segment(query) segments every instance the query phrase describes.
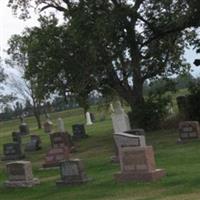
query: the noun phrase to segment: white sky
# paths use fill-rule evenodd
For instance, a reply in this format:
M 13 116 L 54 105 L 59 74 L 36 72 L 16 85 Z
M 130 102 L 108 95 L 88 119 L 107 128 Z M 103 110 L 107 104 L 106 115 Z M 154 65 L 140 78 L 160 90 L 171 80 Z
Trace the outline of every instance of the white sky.
M 5 58 L 6 54 L 4 51 L 7 49 L 7 42 L 11 35 L 21 33 L 24 29 L 26 27 L 36 26 L 38 24 L 37 19 L 37 15 L 33 13 L 31 16 L 32 16 L 32 18 L 25 21 L 21 20 L 14 16 L 13 16 L 11 8 L 8 8 L 7 5 L 8 0 L 0 0 L 0 56 Z M 200 58 L 200 55 L 196 56 L 195 52 L 192 50 L 190 50 L 186 52 L 185 56 L 189 63 L 191 63 L 193 67 L 192 68 L 193 72 L 192 72 L 195 76 L 199 76 L 200 78 L 200 68 L 197 69 L 193 64 L 192 64 L 195 58 L 198 57 Z
M 13 34 L 17 34 L 21 33 L 24 29 L 26 27 L 35 26 L 38 24 L 37 21 L 36 15 L 32 18 L 26 21 L 21 20 L 14 16 L 13 16 L 11 8 L 8 8 L 7 5 L 8 0 L 0 0 L 0 53 L 1 57 L 3 57 L 5 56 L 5 52 L 3 52 L 7 47 L 7 41 Z

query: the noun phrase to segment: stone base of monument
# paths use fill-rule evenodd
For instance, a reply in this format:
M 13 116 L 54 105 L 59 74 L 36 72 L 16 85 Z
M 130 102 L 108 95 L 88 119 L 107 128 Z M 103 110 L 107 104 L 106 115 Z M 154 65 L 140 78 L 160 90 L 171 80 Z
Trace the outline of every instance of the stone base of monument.
M 40 182 L 38 178 L 33 178 L 33 180 L 29 180 L 13 181 L 5 181 L 5 183 L 4 183 L 6 187 L 12 188 L 21 187 L 32 187 L 36 185 L 40 184 Z
M 62 186 L 82 184 L 89 181 L 88 177 L 86 176 L 83 164 L 81 160 L 79 159 L 71 159 L 69 160 L 68 160 L 60 162 L 60 168 L 61 180 L 58 180 L 55 185 Z
M 66 147 L 59 147 L 51 149 L 50 149 L 47 154 L 45 159 L 45 163 L 42 165 L 44 169 L 45 168 L 51 168 L 58 167 L 60 165 L 60 161 L 67 160 L 69 159 L 69 155 L 70 153 L 68 148 Z
M 134 181 L 155 181 L 160 179 L 165 176 L 165 171 L 162 169 L 156 169 L 155 171 L 145 172 L 136 172 L 130 173 L 132 172 L 126 173 L 122 173 L 120 172 L 115 174 L 114 176 L 115 180 L 119 182 Z
M 144 147 L 126 147 L 120 148 L 119 154 L 120 162 L 121 172 L 116 173 L 114 176 L 117 181 L 123 181 L 121 182 L 128 181 L 153 181 L 158 180 L 164 176 L 165 176 L 165 171 L 162 169 L 156 169 L 155 159 L 154 156 L 154 152 L 152 146 L 146 146 Z

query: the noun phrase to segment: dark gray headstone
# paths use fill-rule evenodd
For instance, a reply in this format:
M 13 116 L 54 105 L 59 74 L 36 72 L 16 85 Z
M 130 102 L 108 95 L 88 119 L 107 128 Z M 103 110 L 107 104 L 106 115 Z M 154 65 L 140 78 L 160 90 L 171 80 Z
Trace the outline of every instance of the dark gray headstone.
M 41 149 L 41 140 L 39 136 L 37 135 L 31 135 L 31 138 L 30 142 L 26 144 L 25 150 L 28 151 L 36 151 Z
M 8 144 L 4 144 L 3 146 L 3 150 L 4 158 L 3 156 L 2 160 L 14 160 L 23 159 L 25 157 L 23 153 L 22 155 L 21 146 L 19 143 L 6 143 Z
M 76 139 L 74 140 L 78 139 L 87 138 L 88 136 L 86 133 L 85 128 L 83 124 L 76 124 L 72 126 L 73 135 L 73 139 Z
M 13 142 L 15 142 L 21 144 L 21 136 L 20 132 L 12 132 L 12 136 Z
M 61 180 L 59 181 L 57 181 L 57 185 L 67 185 L 80 184 L 85 182 L 89 180 L 88 179 L 86 175 L 82 161 L 79 159 L 70 160 L 72 159 L 68 160 L 62 161 L 60 163 L 60 168 Z

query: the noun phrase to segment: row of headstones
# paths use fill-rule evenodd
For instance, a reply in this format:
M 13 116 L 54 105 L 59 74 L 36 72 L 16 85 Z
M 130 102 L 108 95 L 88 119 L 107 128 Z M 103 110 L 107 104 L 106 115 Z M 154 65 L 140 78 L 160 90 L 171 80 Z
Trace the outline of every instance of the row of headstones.
M 51 133 L 49 134 L 51 142 L 51 149 L 47 153 L 45 159 L 45 163 L 43 164 L 43 168 L 49 168 L 56 167 L 60 166 L 61 176 L 61 180 L 56 184 L 72 184 L 79 183 L 87 181 L 87 178 L 84 172 L 82 161 L 78 159 L 70 159 L 70 153 L 73 151 L 74 147 L 71 137 L 64 129 L 64 122 L 60 119 L 58 120 L 59 132 Z M 33 178 L 32 172 L 31 161 L 12 161 L 14 162 L 7 163 L 6 166 L 8 172 L 9 178 L 5 183 L 6 186 L 11 187 L 30 187 L 39 183 L 39 179 Z M 4 158 L 1 160 L 19 160 L 25 157 L 21 150 L 21 139 L 17 138 L 16 134 L 12 134 L 16 137 L 12 138 L 17 142 L 4 145 Z M 74 134 L 74 139 L 79 139 L 87 137 L 85 130 L 84 125 L 73 125 Z
M 51 149 L 47 152 L 43 166 L 44 169 L 49 168 L 56 167 L 60 167 L 61 179 L 56 183 L 59 185 L 68 185 L 86 182 L 88 179 L 85 173 L 84 167 L 82 161 L 79 159 L 70 159 L 70 154 L 73 150 L 73 146 L 74 147 L 69 134 L 66 132 L 57 132 L 50 135 L 51 143 Z M 33 177 L 32 170 L 31 161 L 15 161 L 6 164 L 7 171 L 10 178 L 4 183 L 8 187 L 31 187 L 35 185 L 40 183 L 39 179 Z
M 154 155 L 154 151 L 152 146 L 146 146 L 145 135 L 144 130 L 140 129 L 130 129 L 129 121 L 128 117 L 124 111 L 119 104 L 117 104 L 114 111 L 112 115 L 112 119 L 114 132 L 113 136 L 116 144 L 116 153 L 115 160 L 118 160 L 120 163 L 121 171 L 114 175 L 115 179 L 119 181 L 136 180 L 150 181 L 159 179 L 165 175 L 165 171 L 162 169 L 156 169 L 155 159 Z M 64 132 L 58 132 L 51 135 L 52 149 L 49 150 L 46 156 L 43 166 L 45 168 L 60 166 L 61 180 L 56 183 L 59 184 L 71 184 L 80 183 L 84 182 L 88 180 L 83 167 L 82 161 L 78 159 L 72 161 L 69 157 L 70 153 L 73 149 L 73 145 L 68 134 Z M 16 162 L 7 164 L 7 168 L 10 175 L 10 180 L 6 181 L 6 185 L 11 187 L 22 186 L 31 186 L 38 183 L 38 179 L 34 179 L 32 175 L 31 167 L 31 163 L 27 161 L 18 161 Z M 191 132 L 191 129 L 186 128 L 182 129 L 187 132 Z
M 131 129 L 129 119 L 127 115 L 121 106 L 120 102 L 116 102 L 113 106 L 113 112 L 111 116 L 113 125 L 114 132 L 113 136 L 117 147 L 116 150 L 116 155 L 112 157 L 112 161 L 120 162 L 121 171 L 115 175 L 115 178 L 120 181 L 133 180 L 155 180 L 159 179 L 165 175 L 165 171 L 161 169 L 156 169 L 156 167 L 154 155 L 154 151 L 152 146 L 146 146 L 145 137 L 145 133 L 143 129 Z M 183 142 L 189 139 L 200 138 L 200 127 L 199 122 L 195 121 L 184 121 L 179 124 L 179 136 L 178 142 Z

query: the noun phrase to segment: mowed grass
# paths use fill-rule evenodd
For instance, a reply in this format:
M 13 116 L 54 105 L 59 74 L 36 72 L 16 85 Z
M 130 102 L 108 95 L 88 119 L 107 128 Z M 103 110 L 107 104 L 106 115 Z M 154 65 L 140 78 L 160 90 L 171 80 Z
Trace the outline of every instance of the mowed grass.
M 103 121 L 99 121 L 99 116 L 96 111 L 96 123 L 91 126 L 86 126 L 87 133 L 91 137 L 75 143 L 77 151 L 70 156 L 73 158 L 81 158 L 84 162 L 87 174 L 92 180 L 85 184 L 76 186 L 61 187 L 57 187 L 55 183 L 60 177 L 59 170 L 55 169 L 51 170 L 40 170 L 45 155 L 50 146 L 50 141 L 48 135 L 41 130 L 37 130 L 34 117 L 26 120 L 30 127 L 32 132 L 41 135 L 43 150 L 32 153 L 26 153 L 26 160 L 32 160 L 34 176 L 41 180 L 41 184 L 32 188 L 10 189 L 4 187 L 3 183 L 7 178 L 5 170 L 5 162 L 0 162 L 0 200 L 62 200 L 66 199 L 73 200 L 93 200 L 97 199 L 108 200 L 200 200 L 200 140 L 192 140 L 184 144 L 175 144 L 179 133 L 175 130 L 162 130 L 154 132 L 147 132 L 146 137 L 147 143 L 154 146 L 156 160 L 158 168 L 164 168 L 168 175 L 159 181 L 150 183 L 137 182 L 121 183 L 116 183 L 113 178 L 113 174 L 120 170 L 119 165 L 110 162 L 110 158 L 114 153 L 112 134 L 112 124 L 109 116 Z M 77 123 L 85 123 L 81 108 L 59 113 L 55 113 L 51 115 L 52 120 L 56 125 L 56 118 L 60 116 L 64 118 L 66 130 L 71 133 L 71 125 Z M 19 120 L 14 120 L 0 123 L 0 147 L 5 143 L 11 141 L 11 132 L 18 129 Z M 23 139 L 23 145 L 30 138 L 26 136 Z M 95 112 L 95 107 L 92 111 Z

